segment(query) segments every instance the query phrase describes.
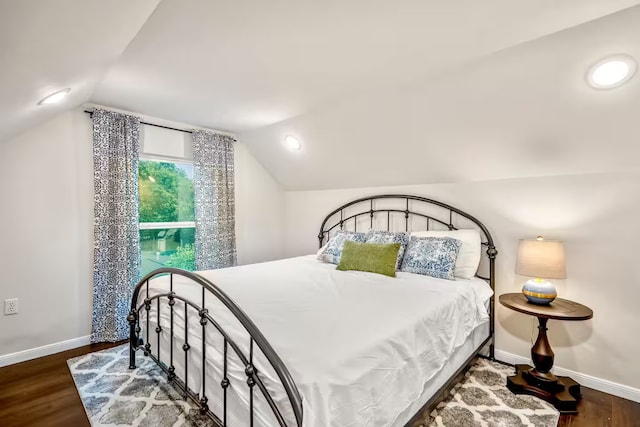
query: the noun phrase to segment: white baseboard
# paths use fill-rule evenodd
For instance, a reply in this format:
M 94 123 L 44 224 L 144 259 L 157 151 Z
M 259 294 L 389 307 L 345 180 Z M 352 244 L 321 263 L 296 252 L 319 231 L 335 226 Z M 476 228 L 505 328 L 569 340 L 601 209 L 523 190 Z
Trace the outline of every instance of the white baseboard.
M 0 367 L 6 366 L 37 358 L 53 354 L 75 348 L 90 344 L 90 335 L 80 337 L 43 346 L 4 355 L 0 355 Z
M 554 366 L 551 371 L 557 375 L 570 377 L 583 386 L 587 387 L 613 395 L 637 402 L 640 402 L 640 389 L 635 388 L 592 376 L 556 366 Z M 500 350 L 495 350 L 495 359 L 511 364 L 532 364 L 529 358 L 517 355 Z

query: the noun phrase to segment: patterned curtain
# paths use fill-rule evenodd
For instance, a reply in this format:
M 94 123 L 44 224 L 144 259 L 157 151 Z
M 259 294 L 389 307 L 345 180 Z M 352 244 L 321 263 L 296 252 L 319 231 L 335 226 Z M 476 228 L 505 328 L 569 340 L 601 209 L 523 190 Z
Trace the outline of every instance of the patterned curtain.
M 92 342 L 112 342 L 128 338 L 129 329 L 126 318 L 128 313 L 133 288 L 139 279 L 140 271 L 140 260 L 138 218 L 138 167 L 139 145 L 139 119 L 135 117 L 97 109 L 93 114 L 94 203 L 94 286 L 93 291 Z
M 227 135 L 197 130 L 193 132 L 194 185 L 195 221 L 196 226 L 195 239 L 195 262 L 196 270 L 208 270 L 232 266 L 236 264 L 235 215 L 234 168 L 234 139 Z

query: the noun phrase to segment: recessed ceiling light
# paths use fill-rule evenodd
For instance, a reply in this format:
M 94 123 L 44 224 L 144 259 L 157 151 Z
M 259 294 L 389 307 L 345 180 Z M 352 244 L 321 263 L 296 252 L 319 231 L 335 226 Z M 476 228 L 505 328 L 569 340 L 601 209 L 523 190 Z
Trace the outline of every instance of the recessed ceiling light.
M 70 91 L 70 88 L 67 88 L 60 90 L 53 93 L 44 98 L 40 101 L 39 100 L 38 105 L 50 104 L 54 104 L 59 102 L 63 100 L 67 95 Z
M 285 139 L 285 143 L 288 149 L 292 151 L 300 151 L 302 147 L 302 145 L 300 141 L 296 138 L 292 136 L 286 136 Z
M 592 66 L 589 70 L 587 76 L 587 80 L 590 85 L 597 89 L 609 89 L 617 87 L 627 82 L 632 78 L 636 71 L 637 65 L 634 59 L 629 56 L 623 55 L 617 55 L 603 59 Z

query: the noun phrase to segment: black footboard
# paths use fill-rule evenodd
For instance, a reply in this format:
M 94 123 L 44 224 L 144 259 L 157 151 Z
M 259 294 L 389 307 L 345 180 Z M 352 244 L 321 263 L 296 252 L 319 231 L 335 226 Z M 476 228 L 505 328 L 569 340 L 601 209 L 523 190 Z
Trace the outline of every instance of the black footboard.
M 249 419 L 247 425 L 254 426 L 254 390 L 256 386 L 268 404 L 280 426 L 290 425 L 283 414 L 282 402 L 276 402 L 269 392 L 254 363 L 254 345 L 259 348 L 277 375 L 286 394 L 295 419 L 295 426 L 302 427 L 302 400 L 298 390 L 287 368 L 269 343 L 251 320 L 224 292 L 211 282 L 197 274 L 173 268 L 161 268 L 144 277 L 136 286 L 133 295 L 128 320 L 130 327 L 130 369 L 136 368 L 135 355 L 136 350 L 142 350 L 145 356 L 152 358 L 167 374 L 168 380 L 182 390 L 199 408 L 201 412 L 206 414 L 220 426 L 227 426 L 228 392 L 229 387 L 248 387 L 249 399 Z M 223 339 L 223 362 L 220 368 L 222 375 L 220 386 L 223 398 L 222 413 L 215 414 L 210 410 L 209 399 L 205 394 L 207 358 L 206 347 L 206 330 L 213 326 Z M 243 351 L 235 340 L 206 308 L 207 298 L 213 298 L 223 304 L 235 317 L 247 332 L 249 354 Z M 190 389 L 188 382 L 189 352 L 192 347 L 188 340 L 190 335 L 196 336 L 202 340 L 201 383 L 199 394 Z M 191 301 L 174 292 L 174 276 L 186 277 L 192 282 L 201 286 L 201 302 Z M 232 350 L 244 366 L 246 381 L 245 385 L 232 384 L 228 376 L 228 354 Z M 169 310 L 169 335 L 170 345 L 169 364 L 162 362 L 160 355 L 160 336 L 163 332 L 160 316 L 161 310 Z M 174 311 L 176 304 L 182 304 L 185 310 L 184 323 L 184 337 L 179 338 L 174 335 Z M 174 365 L 174 341 L 178 344 L 182 342 L 184 365 L 184 378 L 177 378 L 176 369 Z M 161 292 L 149 295 L 150 281 L 159 276 L 168 276 L 169 285 L 168 292 Z M 149 316 L 153 304 L 157 314 L 157 324 L 155 330 L 158 345 L 153 349 L 150 343 L 150 323 Z M 189 330 L 188 317 L 188 309 L 195 310 L 199 316 L 199 325 L 193 325 Z M 141 337 L 141 318 L 145 325 L 146 337 Z M 145 291 L 144 301 L 138 305 L 140 291 Z

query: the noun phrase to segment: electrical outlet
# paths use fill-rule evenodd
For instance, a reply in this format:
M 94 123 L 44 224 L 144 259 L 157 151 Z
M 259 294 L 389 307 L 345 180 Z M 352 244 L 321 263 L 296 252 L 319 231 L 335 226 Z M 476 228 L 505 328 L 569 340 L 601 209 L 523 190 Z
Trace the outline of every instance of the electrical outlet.
M 4 302 L 4 313 L 5 315 L 9 315 L 18 314 L 19 310 L 18 304 L 18 300 L 19 299 L 16 298 L 12 299 L 6 299 Z

